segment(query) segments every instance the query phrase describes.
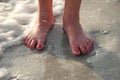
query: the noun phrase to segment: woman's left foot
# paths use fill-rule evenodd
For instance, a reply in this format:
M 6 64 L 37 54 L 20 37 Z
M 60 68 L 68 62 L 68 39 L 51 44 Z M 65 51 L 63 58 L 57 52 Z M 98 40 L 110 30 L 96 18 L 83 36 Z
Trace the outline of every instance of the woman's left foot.
M 64 20 L 63 25 L 64 27 L 63 28 L 65 31 L 67 35 L 69 42 L 71 48 L 73 53 L 74 53 L 74 55 L 86 54 L 91 51 L 93 47 L 93 43 L 92 39 L 85 34 L 83 30 L 81 25 L 80 25 L 79 21 L 77 22 L 71 21 L 65 22 Z

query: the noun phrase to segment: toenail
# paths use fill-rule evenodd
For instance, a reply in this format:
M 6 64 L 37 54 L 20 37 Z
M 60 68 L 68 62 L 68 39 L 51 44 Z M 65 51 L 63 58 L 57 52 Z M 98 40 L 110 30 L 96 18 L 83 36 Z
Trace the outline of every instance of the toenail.
M 76 53 L 77 51 L 77 53 L 81 51 L 77 50 L 75 50 Z
M 41 49 L 42 47 L 40 44 L 37 48 Z

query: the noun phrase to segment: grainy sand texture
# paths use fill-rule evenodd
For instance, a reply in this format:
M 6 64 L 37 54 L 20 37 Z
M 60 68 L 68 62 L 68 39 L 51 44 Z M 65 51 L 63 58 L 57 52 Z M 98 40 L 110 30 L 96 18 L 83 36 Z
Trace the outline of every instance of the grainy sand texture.
M 35 0 L 0 0 L 0 80 L 120 80 L 120 46 L 119 48 L 120 42 L 120 0 L 83 0 L 82 3 L 80 15 L 80 20 L 83 27 L 86 32 L 93 38 L 94 42 L 94 49 L 88 55 L 84 55 L 77 57 L 72 55 L 68 42 L 67 38 L 61 27 L 62 27 L 62 17 L 64 9 L 64 0 L 53 0 L 53 9 L 55 20 L 54 28 L 53 28 L 48 37 L 45 49 L 41 51 L 31 50 L 24 46 L 23 42 L 24 32 L 31 24 L 33 20 L 36 13 L 37 7 L 37 1 Z

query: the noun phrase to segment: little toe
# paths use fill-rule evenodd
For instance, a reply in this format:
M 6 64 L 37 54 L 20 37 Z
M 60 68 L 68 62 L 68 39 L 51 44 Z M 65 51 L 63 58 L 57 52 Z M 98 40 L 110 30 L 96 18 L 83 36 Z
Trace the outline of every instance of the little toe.
M 92 50 L 93 46 L 93 41 L 90 40 L 89 43 L 89 51 Z
M 36 44 L 37 44 L 37 41 L 33 39 L 32 40 L 30 46 L 31 49 L 34 49 Z
M 76 55 L 80 55 L 81 52 L 80 51 L 78 47 L 73 47 L 72 50 L 73 54 Z
M 24 43 L 26 46 L 29 39 L 28 36 L 24 38 Z
M 44 48 L 44 44 L 40 41 L 38 41 L 36 48 L 38 50 L 42 50 Z
M 26 41 L 27 37 L 26 36 L 23 40 L 23 41 L 26 46 Z

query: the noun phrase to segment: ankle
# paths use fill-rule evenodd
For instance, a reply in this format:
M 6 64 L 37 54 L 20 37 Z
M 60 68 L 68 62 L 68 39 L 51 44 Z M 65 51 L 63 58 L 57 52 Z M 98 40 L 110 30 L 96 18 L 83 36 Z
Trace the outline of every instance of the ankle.
M 63 26 L 73 25 L 80 24 L 79 19 L 73 18 L 63 18 Z
M 66 17 L 64 14 L 63 19 L 63 24 L 74 24 L 79 23 L 79 17 L 75 16 L 67 15 Z
M 41 22 L 48 23 L 54 23 L 54 18 L 52 13 L 50 14 L 46 13 L 44 14 L 38 13 L 37 16 L 38 21 L 41 23 Z

